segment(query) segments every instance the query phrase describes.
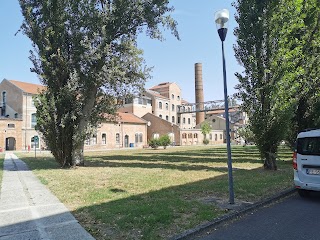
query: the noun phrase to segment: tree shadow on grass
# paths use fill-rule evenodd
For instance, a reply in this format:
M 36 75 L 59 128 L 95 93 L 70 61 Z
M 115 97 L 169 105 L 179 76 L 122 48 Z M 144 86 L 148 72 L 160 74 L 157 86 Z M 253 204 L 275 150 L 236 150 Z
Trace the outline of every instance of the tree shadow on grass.
M 225 213 L 225 209 L 219 209 L 213 202 L 209 203 L 205 203 L 203 199 L 208 197 L 225 199 L 226 203 L 228 198 L 228 178 L 227 173 L 219 176 L 194 182 L 137 195 L 129 196 L 125 196 L 125 193 L 130 190 L 124 189 L 120 192 L 113 193 L 120 194 L 119 199 L 107 202 L 103 202 L 95 204 L 77 209 L 74 213 L 82 225 L 91 230 L 97 239 L 166 239 L 171 236 L 176 235 L 188 229 L 215 218 Z M 271 194 L 275 194 L 274 188 L 270 184 L 270 180 L 271 174 L 260 168 L 252 170 L 240 170 L 234 173 L 236 181 L 234 186 L 236 202 L 240 199 L 248 201 L 256 201 L 259 195 L 262 198 Z M 267 176 L 261 180 L 261 174 L 265 172 Z M 258 178 L 262 181 L 251 181 Z

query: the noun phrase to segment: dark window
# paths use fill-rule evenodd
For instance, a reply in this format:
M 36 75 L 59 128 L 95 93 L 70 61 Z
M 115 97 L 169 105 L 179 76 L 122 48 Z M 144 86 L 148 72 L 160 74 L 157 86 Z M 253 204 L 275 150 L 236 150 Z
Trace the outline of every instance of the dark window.
M 172 123 L 175 123 L 175 118 L 176 117 L 172 116 Z
M 175 111 L 175 106 L 176 105 L 172 104 L 172 111 Z
M 8 128 L 15 128 L 15 124 L 8 124 Z
M 177 118 L 177 123 L 180 124 L 180 117 Z
M 320 155 L 320 137 L 308 137 L 306 138 L 299 138 L 297 142 L 297 153 L 304 155 Z
M 102 144 L 106 144 L 106 134 L 104 132 L 102 135 Z
M 167 115 L 166 118 L 167 122 L 169 119 L 169 117 Z
M 162 102 L 159 102 L 159 109 L 162 109 Z
M 188 124 L 191 124 L 191 121 L 189 117 L 188 120 Z
M 166 103 L 166 110 L 170 109 L 169 108 L 168 105 L 170 104 Z
M 141 132 L 139 135 L 139 142 L 142 143 L 143 141 L 143 134 Z
M 118 133 L 116 133 L 116 143 L 119 144 L 120 144 L 120 134 Z

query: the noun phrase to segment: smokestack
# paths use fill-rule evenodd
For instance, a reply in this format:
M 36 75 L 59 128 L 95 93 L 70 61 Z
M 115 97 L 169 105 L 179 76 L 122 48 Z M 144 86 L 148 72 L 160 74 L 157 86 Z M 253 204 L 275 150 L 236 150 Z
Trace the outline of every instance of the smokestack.
M 204 105 L 202 104 L 204 101 L 203 89 L 202 72 L 202 64 L 200 63 L 196 63 L 195 66 L 195 92 L 196 108 L 198 110 L 202 110 L 204 109 Z M 205 120 L 205 113 L 203 112 L 197 112 L 196 115 L 196 123 L 197 125 Z

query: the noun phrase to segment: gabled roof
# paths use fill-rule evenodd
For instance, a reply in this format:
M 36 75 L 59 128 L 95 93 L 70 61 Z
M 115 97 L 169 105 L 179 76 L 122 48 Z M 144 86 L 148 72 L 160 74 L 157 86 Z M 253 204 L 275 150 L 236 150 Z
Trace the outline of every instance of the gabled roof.
M 150 90 L 154 90 L 163 88 L 168 87 L 170 87 L 168 86 L 172 83 L 166 82 L 165 83 L 161 83 L 157 85 L 150 88 Z
M 166 99 L 170 99 L 166 97 L 161 95 L 161 94 L 155 91 L 150 90 L 146 90 L 146 92 L 155 97 Z
M 22 90 L 23 92 L 33 94 L 39 94 L 43 89 L 44 91 L 46 87 L 42 85 L 30 83 L 24 82 L 13 80 L 7 80 L 11 83 Z
M 119 117 L 117 117 L 117 120 L 121 122 L 128 123 L 132 123 L 145 124 L 148 122 L 131 113 L 125 113 L 119 112 L 117 113 Z

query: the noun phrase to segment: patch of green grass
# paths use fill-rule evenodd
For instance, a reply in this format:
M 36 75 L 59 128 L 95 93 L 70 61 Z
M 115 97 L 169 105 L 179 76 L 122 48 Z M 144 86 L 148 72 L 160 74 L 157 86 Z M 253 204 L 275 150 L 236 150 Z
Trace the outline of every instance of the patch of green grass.
M 216 198 L 228 200 L 228 179 L 227 156 L 225 147 L 199 146 L 195 147 L 175 147 L 164 150 L 136 149 L 86 153 L 86 167 L 81 167 L 74 169 L 60 169 L 58 165 L 53 158 L 47 155 L 41 155 L 36 159 L 26 154 L 20 156 L 57 197 L 71 209 L 80 223 L 98 239 L 165 239 L 224 214 L 224 210 L 213 203 L 207 203 L 202 199 L 211 198 Z M 243 147 L 232 146 L 232 152 L 235 201 L 244 201 L 255 202 L 292 186 L 291 151 L 282 148 L 278 156 L 278 171 L 267 171 L 263 169 L 263 165 L 256 147 L 252 146 Z

